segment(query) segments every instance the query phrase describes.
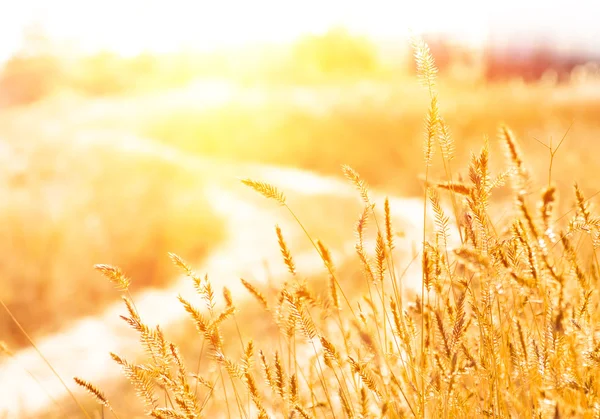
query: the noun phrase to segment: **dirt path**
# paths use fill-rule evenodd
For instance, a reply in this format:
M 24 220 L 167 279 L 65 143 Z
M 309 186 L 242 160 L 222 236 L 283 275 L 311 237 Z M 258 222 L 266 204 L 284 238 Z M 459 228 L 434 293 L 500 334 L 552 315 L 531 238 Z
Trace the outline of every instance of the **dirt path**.
M 133 138 L 122 138 L 98 134 L 78 137 L 78 142 L 101 143 L 123 153 L 151 153 L 181 166 L 189 167 L 191 173 L 197 173 L 201 166 L 203 173 L 213 173 L 204 190 L 216 213 L 221 214 L 226 221 L 227 239 L 207 259 L 201 266 L 195 266 L 200 273 L 207 273 L 219 287 L 227 284 L 237 301 L 248 297 L 238 285 L 240 276 L 257 282 L 266 280 L 265 261 L 269 261 L 269 275 L 274 278 L 285 274 L 285 268 L 281 261 L 273 228 L 275 223 L 279 224 L 294 247 L 297 264 L 304 269 L 303 274 L 317 272 L 323 269 L 316 253 L 286 211 L 241 185 L 237 177 L 248 177 L 273 183 L 287 193 L 291 205 L 302 219 L 304 210 L 313 212 L 320 209 L 321 218 L 310 226 L 320 234 L 329 235 L 332 239 L 345 231 L 344 236 L 333 246 L 335 259 L 340 262 L 354 254 L 353 225 L 360 208 L 360 200 L 351 185 L 333 178 L 322 177 L 298 170 L 254 165 L 240 165 L 211 161 L 187 155 L 169 147 Z M 60 332 L 38 342 L 38 347 L 61 377 L 74 389 L 72 376 L 81 376 L 93 382 L 104 381 L 120 376 L 120 370 L 109 357 L 109 352 L 129 353 L 137 347 L 137 336 L 130 331 L 118 317 L 125 310 L 119 302 L 108 308 L 103 314 L 93 318 L 83 318 Z M 13 418 L 36 414 L 49 407 L 54 399 L 59 400 L 65 396 L 64 388 L 33 349 L 27 349 L 19 352 L 7 362 L 0 365 L 0 417 Z M 143 319 L 150 325 L 160 324 L 164 328 L 187 317 L 176 298 L 177 294 L 192 295 L 194 291 L 189 280 L 182 278 L 171 287 L 159 290 L 146 290 L 133 297 Z M 407 249 L 420 241 L 422 203 L 417 199 L 391 199 L 391 208 L 397 225 L 405 231 L 407 237 L 398 245 Z M 374 199 L 381 203 L 383 197 L 374 195 Z M 418 279 L 414 279 L 412 286 L 418 287 Z M 332 198 L 336 203 L 326 203 Z

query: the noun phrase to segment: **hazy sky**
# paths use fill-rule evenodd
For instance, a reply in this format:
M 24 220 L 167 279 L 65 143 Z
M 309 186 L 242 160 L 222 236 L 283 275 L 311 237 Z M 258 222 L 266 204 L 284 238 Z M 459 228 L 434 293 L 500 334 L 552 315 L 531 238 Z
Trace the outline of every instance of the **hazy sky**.
M 61 39 L 68 39 L 80 48 L 87 49 L 108 48 L 124 53 L 135 53 L 143 49 L 168 50 L 176 49 L 186 44 L 199 49 L 207 49 L 225 45 L 238 45 L 249 42 L 286 42 L 304 33 L 322 32 L 336 23 L 375 37 L 395 38 L 406 35 L 410 29 L 416 32 L 436 30 L 453 33 L 473 42 L 481 42 L 491 27 L 507 36 L 518 36 L 524 43 L 536 34 L 545 34 L 555 39 L 557 43 L 585 45 L 587 49 L 600 50 L 600 26 L 597 22 L 600 15 L 600 0 L 505 0 L 501 1 L 445 0 L 416 1 L 384 0 L 309 0 L 295 1 L 273 0 L 59 0 L 0 0 L 0 61 L 10 54 L 18 47 L 23 27 L 32 22 L 42 23 L 50 34 Z

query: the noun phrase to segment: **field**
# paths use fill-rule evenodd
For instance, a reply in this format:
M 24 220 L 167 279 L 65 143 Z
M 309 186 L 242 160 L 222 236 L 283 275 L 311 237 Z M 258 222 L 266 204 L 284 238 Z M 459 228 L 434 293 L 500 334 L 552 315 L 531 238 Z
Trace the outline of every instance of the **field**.
M 33 102 L 5 108 L 0 117 L 2 264 L 0 337 L 7 347 L 0 374 L 0 407 L 11 417 L 92 417 L 101 413 L 123 418 L 142 417 L 145 411 L 157 417 L 465 417 L 469 412 L 492 417 L 597 417 L 600 411 L 598 372 L 598 222 L 593 212 L 596 183 L 595 143 L 600 133 L 600 83 L 593 78 L 563 84 L 508 82 L 466 84 L 442 75 L 436 81 L 437 102 L 414 76 L 377 76 L 307 81 L 203 77 L 175 86 L 99 95 L 63 90 Z M 84 406 L 77 406 L 42 360 L 23 329 Z M 450 129 L 454 152 L 442 141 L 441 116 Z M 364 237 L 359 234 L 358 217 L 365 223 Z M 132 281 L 127 285 L 115 266 Z M 73 375 L 88 381 L 75 385 Z M 427 83 L 432 75 L 421 69 Z

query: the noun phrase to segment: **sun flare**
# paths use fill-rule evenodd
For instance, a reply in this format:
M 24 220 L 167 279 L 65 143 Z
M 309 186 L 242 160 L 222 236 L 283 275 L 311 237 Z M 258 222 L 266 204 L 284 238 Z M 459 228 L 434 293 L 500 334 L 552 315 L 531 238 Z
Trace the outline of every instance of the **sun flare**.
M 17 47 L 21 30 L 29 24 L 38 24 L 53 37 L 67 41 L 71 47 L 86 50 L 104 49 L 126 55 L 135 54 L 144 51 L 157 53 L 182 49 L 207 50 L 258 43 L 286 43 L 304 34 L 321 33 L 334 26 L 343 26 L 352 31 L 377 38 L 393 38 L 404 37 L 411 31 L 417 32 L 436 31 L 449 32 L 462 37 L 468 41 L 479 42 L 484 38 L 486 29 L 485 8 L 467 1 L 449 3 L 438 0 L 434 1 L 436 14 L 429 13 L 432 2 L 407 4 L 385 0 L 367 2 L 333 0 L 326 2 L 311 0 L 296 2 L 261 0 L 250 2 L 227 0 L 217 2 L 178 0 L 142 0 L 91 2 L 71 0 L 56 0 L 50 3 L 38 0 L 31 0 L 0 7 L 0 32 L 4 41 L 0 47 L 5 54 Z

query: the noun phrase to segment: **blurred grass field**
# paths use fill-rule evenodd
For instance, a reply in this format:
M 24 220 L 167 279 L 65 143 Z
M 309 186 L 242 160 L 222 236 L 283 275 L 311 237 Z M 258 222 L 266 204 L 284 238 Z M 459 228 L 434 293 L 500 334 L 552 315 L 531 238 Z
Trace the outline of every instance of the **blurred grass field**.
M 3 279 L 0 288 L 3 301 L 31 335 L 37 337 L 53 333 L 81 316 L 97 314 L 109 303 L 117 299 L 112 286 L 101 279 L 91 268 L 101 259 L 108 263 L 119 263 L 125 271 L 134 273 L 138 279 L 133 290 L 167 285 L 175 274 L 166 256 L 168 251 L 178 248 L 194 260 L 201 260 L 220 237 L 219 218 L 210 212 L 199 181 L 191 178 L 189 172 L 156 158 L 139 155 L 133 158 L 104 146 L 37 140 L 32 145 L 24 141 L 5 145 L 2 167 L 2 203 L 0 208 L 3 261 L 0 268 Z M 29 343 L 11 319 L 5 314 L 0 317 L 0 335 L 13 349 Z

